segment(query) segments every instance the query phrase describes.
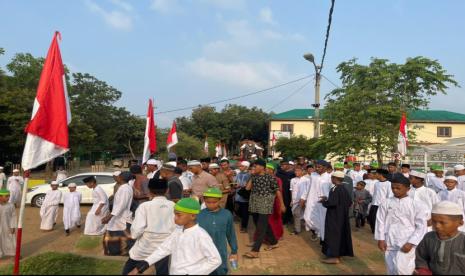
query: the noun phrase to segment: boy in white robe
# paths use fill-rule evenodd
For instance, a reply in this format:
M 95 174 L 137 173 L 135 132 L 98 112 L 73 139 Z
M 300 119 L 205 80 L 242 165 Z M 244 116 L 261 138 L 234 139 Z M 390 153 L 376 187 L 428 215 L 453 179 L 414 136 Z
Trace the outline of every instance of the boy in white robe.
M 442 166 L 435 164 L 434 163 L 431 167 L 431 171 L 435 174 L 434 175 L 427 178 L 427 187 L 428 187 L 434 190 L 438 193 L 441 191 L 447 189 L 444 185 L 444 170 Z
M 10 192 L 5 189 L 1 189 L 0 192 L 0 259 L 4 256 L 15 256 L 16 250 L 16 237 L 15 233 L 17 225 L 16 226 L 17 220 L 15 210 L 15 206 L 9 202 L 9 198 Z
M 458 182 L 456 177 L 454 176 L 447 176 L 445 179 L 444 184 L 446 188 L 446 190 L 444 190 L 440 191 L 438 195 L 441 201 L 449 201 L 453 202 L 457 204 L 461 207 L 465 215 L 465 192 L 461 190 L 460 191 L 457 187 Z M 465 226 L 462 225 L 459 229 L 460 231 L 465 232 Z
M 70 236 L 70 229 L 74 227 L 80 228 L 80 222 L 81 216 L 80 207 L 80 203 L 82 199 L 82 196 L 80 192 L 76 191 L 76 184 L 71 182 L 68 186 L 70 192 L 65 194 L 63 201 L 64 206 L 63 211 L 63 219 L 66 236 Z
M 145 271 L 151 265 L 171 254 L 170 275 L 208 275 L 221 265 L 222 261 L 221 257 L 212 239 L 208 233 L 196 223 L 196 217 L 200 210 L 200 205 L 198 201 L 192 198 L 184 198 L 176 203 L 175 208 L 175 222 L 178 226 L 172 234 L 147 258 L 134 269 L 129 275 L 136 275 Z
M 130 257 L 123 268 L 123 275 L 127 275 L 130 272 L 154 252 L 171 234 L 175 230 L 174 215 L 174 202 L 167 199 L 165 195 L 168 188 L 167 180 L 152 178 L 149 183 L 149 188 L 152 200 L 141 204 L 137 210 L 131 228 L 131 237 L 136 240 L 134 245 L 129 252 Z M 169 275 L 169 257 L 166 257 L 155 263 L 156 275 Z
M 375 240 L 378 240 L 378 246 L 380 250 L 384 252 L 387 271 L 387 275 L 412 275 L 415 268 L 415 247 L 419 244 L 426 232 L 428 215 L 429 211 L 423 203 L 414 200 L 407 195 L 410 188 L 410 184 L 409 180 L 399 173 L 394 173 L 392 179 L 392 190 L 394 197 L 389 198 L 379 207 L 375 229 Z
M 20 171 L 18 169 L 14 169 L 13 172 L 13 176 L 9 177 L 7 184 L 7 188 L 10 192 L 10 200 L 9 202 L 14 204 L 16 208 L 20 206 L 22 197 L 21 188 L 24 183 L 24 181 L 23 177 L 19 175 Z
M 40 209 L 41 223 L 40 229 L 45 231 L 49 231 L 53 230 L 53 226 L 56 224 L 58 213 L 59 205 L 61 201 L 62 196 L 62 192 L 58 188 L 58 184 L 56 181 L 52 181 L 51 186 L 52 190 L 47 192 L 43 203 Z
M 435 204 L 440 201 L 438 194 L 434 190 L 424 186 L 426 174 L 414 170 L 409 172 L 409 179 L 412 186 L 408 193 L 410 197 L 423 203 L 428 207 L 428 211 L 430 212 Z M 432 231 L 431 215 L 429 212 L 428 219 L 428 231 Z
M 378 209 L 386 200 L 392 196 L 391 182 L 387 180 L 389 173 L 386 169 L 377 169 L 375 174 L 378 181 L 375 185 L 374 192 L 371 205 L 369 209 L 368 220 L 371 229 L 373 234 L 375 232 L 376 218 Z
M 303 215 L 305 208 L 305 202 L 306 198 L 304 196 L 308 192 L 306 192 L 310 185 L 310 179 L 304 176 L 304 170 L 300 167 L 296 167 L 295 170 L 296 177 L 292 179 L 290 184 L 291 196 L 291 209 L 293 214 L 294 220 L 294 230 L 293 234 L 298 235 L 301 231 L 301 220 L 303 219 Z
M 58 170 L 56 172 L 56 182 L 58 182 L 58 183 L 63 180 L 67 178 L 67 173 L 61 165 Z
M 89 189 L 93 189 L 92 195 L 93 197 L 93 204 L 91 209 L 88 213 L 86 218 L 84 231 L 84 235 L 103 235 L 106 230 L 105 224 L 102 224 L 102 219 L 107 215 L 109 207 L 109 203 L 108 198 L 104 190 L 99 186 L 97 184 L 96 178 L 93 176 L 89 176 L 91 177 L 84 178 L 83 181 Z
M 454 165 L 454 170 L 456 177 L 457 175 L 458 183 L 457 188 L 461 190 L 465 191 L 465 166 L 460 164 L 455 166 Z

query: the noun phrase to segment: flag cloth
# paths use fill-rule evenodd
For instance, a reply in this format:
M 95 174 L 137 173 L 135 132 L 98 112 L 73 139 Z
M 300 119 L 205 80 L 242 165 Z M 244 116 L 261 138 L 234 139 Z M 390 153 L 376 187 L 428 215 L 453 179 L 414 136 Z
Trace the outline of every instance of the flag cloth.
M 215 156 L 218 157 L 220 157 L 222 154 L 221 150 L 222 152 L 221 146 L 218 142 L 215 149 L 216 153 Z
M 405 113 L 402 116 L 400 124 L 398 139 L 398 151 L 401 156 L 403 156 L 407 155 L 408 140 L 407 121 Z
M 206 135 L 204 146 L 204 151 L 208 156 L 209 150 L 208 138 Z
M 55 32 L 52 42 L 47 54 L 41 74 L 33 107 L 32 116 L 30 121 L 25 129 L 27 136 L 22 159 L 22 169 L 27 170 L 35 168 L 69 151 L 68 136 L 68 126 L 71 121 L 71 115 L 67 90 L 66 85 L 65 73 L 57 38 L 61 39 L 60 32 Z
M 172 126 L 172 127 L 168 135 L 167 140 L 167 146 L 168 152 L 170 148 L 178 143 L 177 131 L 176 130 L 176 124 L 174 120 Z
M 156 138 L 156 128 L 154 119 L 153 104 L 151 99 L 149 99 L 149 105 L 147 115 L 146 123 L 146 127 L 144 139 L 144 149 L 142 163 L 146 163 L 148 159 L 150 159 L 151 154 L 155 153 L 157 149 Z

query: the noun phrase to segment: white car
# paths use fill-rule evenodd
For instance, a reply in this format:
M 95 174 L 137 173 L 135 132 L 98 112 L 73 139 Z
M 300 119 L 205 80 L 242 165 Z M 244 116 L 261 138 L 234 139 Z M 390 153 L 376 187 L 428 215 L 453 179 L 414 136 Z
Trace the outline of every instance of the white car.
M 77 191 L 81 192 L 82 196 L 82 204 L 92 204 L 92 190 L 87 187 L 83 181 L 84 178 L 91 176 L 95 176 L 97 181 L 98 185 L 103 188 L 108 197 L 113 194 L 113 188 L 116 183 L 113 177 L 113 174 L 104 172 L 100 173 L 89 173 L 84 173 L 75 175 L 67 178 L 59 182 L 59 190 L 64 194 L 69 192 L 67 185 L 74 182 L 77 186 Z M 42 184 L 29 189 L 27 195 L 26 200 L 26 204 L 31 204 L 31 206 L 41 207 L 44 200 L 47 191 L 51 190 L 50 184 Z M 61 202 L 63 204 L 63 196 Z

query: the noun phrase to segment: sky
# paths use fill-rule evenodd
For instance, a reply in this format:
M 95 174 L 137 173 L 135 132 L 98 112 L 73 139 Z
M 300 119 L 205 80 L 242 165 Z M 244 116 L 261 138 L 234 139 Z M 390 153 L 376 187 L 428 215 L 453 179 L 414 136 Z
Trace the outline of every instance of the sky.
M 27 52 L 37 56 L 45 56 L 55 30 L 62 33 L 61 49 L 63 60 L 71 71 L 89 73 L 121 91 L 123 96 L 116 104 L 138 115 L 145 116 L 149 97 L 154 99 L 157 112 L 200 105 L 266 89 L 313 74 L 314 66 L 302 57 L 305 53 L 313 53 L 317 62 L 321 62 L 330 4 L 329 0 L 310 1 L 250 0 L 80 0 L 69 1 L 53 0 L 34 1 L 30 0 L 0 0 L 0 45 L 6 52 L 0 59 L 0 67 L 4 68 L 15 54 Z M 465 36 L 463 30 L 465 23 L 465 1 L 453 0 L 444 1 L 426 0 L 362 0 L 346 1 L 336 0 L 327 52 L 322 74 L 333 83 L 323 79 L 321 85 L 322 105 L 326 94 L 340 84 L 339 75 L 336 70 L 337 64 L 355 57 L 360 63 L 367 64 L 372 57 L 386 58 L 393 62 L 402 63 L 409 57 L 422 56 L 438 60 L 460 85 L 465 87 Z M 297 108 L 310 108 L 314 101 L 313 79 L 309 78 L 278 88 L 227 103 L 254 106 L 277 113 Z M 429 108 L 463 112 L 465 88 L 448 89 L 447 94 L 433 97 Z M 169 127 L 174 118 L 191 115 L 189 110 L 156 114 L 155 120 L 160 127 Z M 226 103 L 213 105 L 220 111 Z

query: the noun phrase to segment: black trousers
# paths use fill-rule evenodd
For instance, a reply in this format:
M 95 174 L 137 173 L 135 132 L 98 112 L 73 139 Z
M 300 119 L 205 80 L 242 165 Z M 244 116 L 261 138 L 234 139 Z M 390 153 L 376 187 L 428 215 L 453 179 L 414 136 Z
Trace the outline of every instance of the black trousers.
M 154 275 L 169 275 L 169 268 L 170 258 L 171 257 L 167 256 L 154 264 L 156 270 L 156 274 Z M 132 260 L 134 259 L 129 258 L 124 267 L 123 270 L 122 274 L 124 275 L 128 275 L 133 269 L 137 267 L 138 264 L 142 262 L 143 261 Z
M 378 206 L 374 205 L 373 204 L 370 208 L 368 216 L 368 222 L 370 225 L 371 230 L 374 235 L 376 222 L 376 217 L 378 209 Z
M 249 203 L 247 202 L 238 202 L 236 201 L 237 206 L 238 204 L 238 209 L 237 214 L 241 219 L 241 229 L 247 229 L 249 220 L 249 210 L 248 212 Z
M 357 229 L 359 227 L 363 227 L 365 225 L 366 217 L 360 212 L 357 211 L 355 212 L 354 213 L 356 225 Z
M 256 227 L 257 237 L 257 238 L 252 248 L 253 253 L 254 252 L 259 252 L 264 239 L 267 238 L 271 245 L 274 245 L 278 243 L 276 239 L 268 222 L 268 219 L 269 215 L 264 214 L 252 213 L 253 219 Z

